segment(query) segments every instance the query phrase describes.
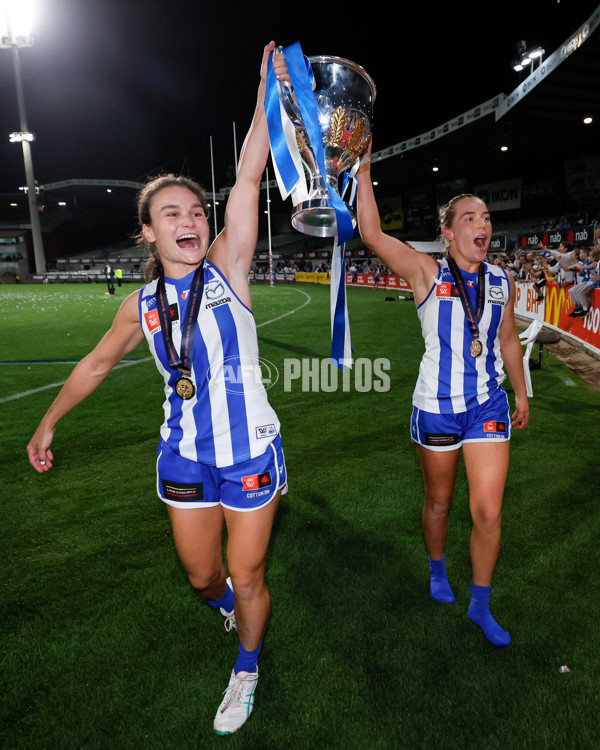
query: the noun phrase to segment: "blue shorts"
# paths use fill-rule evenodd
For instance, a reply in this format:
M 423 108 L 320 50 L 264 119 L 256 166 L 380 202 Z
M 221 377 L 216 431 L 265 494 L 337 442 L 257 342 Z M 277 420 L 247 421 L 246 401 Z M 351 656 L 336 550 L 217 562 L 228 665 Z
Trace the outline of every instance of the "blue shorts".
M 219 468 L 191 461 L 176 453 L 161 439 L 159 444 L 157 463 L 157 491 L 159 498 L 172 507 L 187 509 L 221 505 L 226 508 L 239 511 L 250 511 L 258 509 L 271 502 L 279 490 L 287 491 L 287 476 L 280 434 L 268 446 L 265 452 L 260 456 L 231 466 Z
M 413 406 L 411 422 L 411 437 L 414 442 L 430 450 L 439 451 L 446 451 L 458 449 L 466 442 L 504 442 L 510 440 L 511 430 L 510 412 L 507 394 L 502 387 L 490 394 L 490 398 L 481 405 L 457 414 L 439 414 L 426 412 Z

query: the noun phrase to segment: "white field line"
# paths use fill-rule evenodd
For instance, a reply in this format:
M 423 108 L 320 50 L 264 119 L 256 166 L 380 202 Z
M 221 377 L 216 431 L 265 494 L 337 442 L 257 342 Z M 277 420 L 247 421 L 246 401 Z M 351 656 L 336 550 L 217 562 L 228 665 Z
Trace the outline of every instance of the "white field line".
M 49 384 L 27 391 L 14 394 L 6 397 L 0 398 L 0 404 L 21 398 L 50 389 L 62 387 L 67 380 Z M 282 319 L 298 311 L 311 302 L 311 296 L 304 291 L 299 289 L 293 289 L 304 295 L 307 299 L 302 305 L 275 318 L 262 322 L 255 327 L 259 328 Z M 154 357 L 147 357 L 142 359 L 130 360 L 131 361 L 124 360 L 113 368 L 114 370 L 148 361 L 152 361 Z M 1 364 L 16 364 L 7 362 Z M 27 364 L 27 362 L 21 362 L 18 364 Z M 31 364 L 37 364 L 32 362 Z
M 560 378 L 565 386 L 570 387 L 574 386 L 577 384 L 567 375 L 561 375 Z
M 264 321 L 256 326 L 258 328 L 271 323 L 282 319 L 298 311 L 311 302 L 311 296 L 303 290 L 297 289 L 292 288 L 293 291 L 297 291 L 304 295 L 307 298 L 305 302 L 297 308 L 275 318 L 265 321 Z
M 38 388 L 23 392 L 18 393 L 4 398 L 0 398 L 0 404 L 28 396 L 46 390 L 54 388 L 62 387 L 67 380 L 64 380 L 59 382 L 45 385 Z M 153 357 L 147 357 L 142 359 L 137 359 L 128 361 L 124 360 L 112 368 L 114 370 L 153 360 Z

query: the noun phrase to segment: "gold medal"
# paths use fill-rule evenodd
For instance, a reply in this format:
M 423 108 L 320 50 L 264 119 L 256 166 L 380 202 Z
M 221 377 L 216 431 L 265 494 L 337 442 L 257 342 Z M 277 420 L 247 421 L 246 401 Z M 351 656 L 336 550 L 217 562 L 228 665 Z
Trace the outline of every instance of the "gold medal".
M 470 348 L 470 352 L 472 356 L 476 358 L 480 356 L 483 350 L 483 345 L 479 339 L 474 339 L 471 343 Z
M 190 378 L 186 376 L 182 376 L 176 381 L 175 386 L 175 390 L 178 396 L 184 400 L 188 400 L 192 398 L 195 394 L 196 390 L 194 384 Z

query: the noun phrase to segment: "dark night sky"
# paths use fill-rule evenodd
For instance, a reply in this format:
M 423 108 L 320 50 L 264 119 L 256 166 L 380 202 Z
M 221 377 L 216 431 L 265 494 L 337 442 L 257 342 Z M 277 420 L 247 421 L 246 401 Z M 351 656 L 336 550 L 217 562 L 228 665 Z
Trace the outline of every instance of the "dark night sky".
M 233 124 L 235 120 L 239 148 L 253 112 L 262 46 L 271 39 L 284 46 L 299 39 L 305 54 L 330 54 L 354 60 L 365 68 L 377 85 L 374 132 L 375 151 L 426 131 L 501 92 L 508 93 L 520 82 L 511 65 L 519 39 L 544 46 L 548 56 L 596 9 L 597 2 L 523 0 L 495 6 L 479 3 L 446 3 L 439 11 L 433 3 L 390 4 L 376 1 L 353 8 L 337 4 L 201 3 L 185 0 L 37 0 L 41 9 L 32 47 L 20 50 L 29 128 L 36 133 L 33 156 L 36 180 L 41 184 L 72 178 L 105 178 L 138 180 L 164 169 L 189 173 L 206 183 L 210 180 L 209 139 L 212 135 L 217 174 L 217 188 L 227 186 L 226 168 L 233 163 Z M 524 108 L 494 126 L 493 120 L 479 133 L 414 151 L 407 169 L 430 168 L 430 160 L 460 151 L 463 163 L 481 162 L 490 144 L 522 126 L 530 133 L 530 151 L 542 147 L 540 137 L 555 134 L 555 154 L 560 157 L 564 147 L 586 147 L 565 122 L 563 101 L 559 100 L 535 122 Z M 0 50 L 0 192 L 10 192 L 25 183 L 21 147 L 8 142 L 7 133 L 19 128 L 13 69 L 9 50 Z M 594 102 L 598 121 L 600 29 L 560 68 L 593 67 L 584 100 Z M 319 21 L 310 20 L 307 8 L 318 8 Z M 552 100 L 551 80 L 540 85 Z M 579 128 L 581 111 L 568 114 Z M 397 171 L 405 167 L 398 156 Z

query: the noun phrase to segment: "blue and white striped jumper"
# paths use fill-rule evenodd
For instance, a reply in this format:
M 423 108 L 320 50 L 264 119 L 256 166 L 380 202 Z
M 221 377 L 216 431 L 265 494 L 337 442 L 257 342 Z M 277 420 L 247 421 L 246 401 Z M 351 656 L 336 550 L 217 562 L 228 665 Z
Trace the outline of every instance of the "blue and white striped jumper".
M 447 260 L 443 259 L 438 262 L 438 272 L 428 296 L 417 308 L 425 344 L 425 350 L 420 366 L 419 375 L 413 395 L 413 405 L 422 410 L 433 413 L 450 414 L 460 413 L 485 402 L 491 392 L 499 387 L 505 378 L 498 333 L 510 295 L 510 284 L 505 270 L 485 262 L 485 300 L 483 313 L 479 324 L 480 340 L 483 346 L 482 354 L 476 358 L 470 354 L 470 345 L 473 339 Z M 474 310 L 478 273 L 462 272 Z
M 261 376 L 256 327 L 253 313 L 236 295 L 223 275 L 211 262 L 204 261 L 204 292 L 194 337 L 192 379 L 196 387 L 195 396 L 183 401 L 173 390 L 180 373 L 170 368 L 161 332 L 156 299 L 157 279 L 141 288 L 139 299 L 140 321 L 151 351 L 165 382 L 164 420 L 159 434 L 173 451 L 190 460 L 217 467 L 229 466 L 263 454 L 281 429 L 275 410 L 269 404 Z M 181 279 L 164 278 L 167 298 L 171 313 L 173 343 L 179 353 L 181 344 L 181 322 L 184 318 L 188 295 L 194 272 Z

